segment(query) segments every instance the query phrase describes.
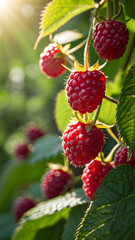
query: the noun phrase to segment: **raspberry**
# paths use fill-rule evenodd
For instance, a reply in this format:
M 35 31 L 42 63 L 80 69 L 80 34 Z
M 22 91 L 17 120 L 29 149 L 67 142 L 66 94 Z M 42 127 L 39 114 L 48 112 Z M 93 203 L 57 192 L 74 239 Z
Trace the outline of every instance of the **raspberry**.
M 134 169 L 135 167 L 135 150 L 134 150 L 132 155 L 131 156 L 130 160 L 128 160 L 128 149 L 125 147 L 121 146 L 116 152 L 114 158 L 114 162 L 113 166 L 115 167 L 120 165 L 122 164 L 126 164 L 132 166 Z
M 113 169 L 112 165 L 110 164 L 103 165 L 100 161 L 96 160 L 93 160 L 91 163 L 84 168 L 82 178 L 83 184 L 83 188 L 87 197 L 93 200 L 95 192 L 101 183 L 101 182 L 105 177 L 107 173 Z
M 14 153 L 17 160 L 21 161 L 27 158 L 28 155 L 30 151 L 29 148 L 28 144 L 24 143 L 20 143 L 20 145 L 19 143 L 15 149 Z
M 20 197 L 17 199 L 16 200 L 14 204 L 13 210 L 16 221 L 18 221 L 22 216 L 22 215 L 30 209 L 34 207 L 36 204 L 33 199 L 32 199 L 29 197 Z
M 61 169 L 51 169 L 43 176 L 42 181 L 42 190 L 47 199 L 50 199 L 55 197 L 61 194 L 66 191 L 70 190 L 71 188 L 71 182 L 72 178 L 70 174 L 67 172 Z
M 127 29 L 125 24 L 118 21 L 110 20 L 106 20 L 108 21 L 97 23 L 93 31 L 93 45 L 100 58 L 104 59 L 113 60 L 120 58 L 124 53 L 125 52 L 127 43 L 128 43 L 129 33 L 128 29 Z
M 39 63 L 41 71 L 45 74 L 51 77 L 55 78 L 62 74 L 66 69 L 61 65 L 64 64 L 65 66 L 66 62 L 65 59 L 60 50 L 57 44 L 53 43 L 55 44 L 50 44 L 46 47 L 45 48 L 43 52 L 41 53 L 40 57 L 40 61 Z M 57 55 L 55 58 L 55 54 L 60 54 L 61 55 L 57 57 Z
M 96 157 L 101 150 L 104 144 L 104 135 L 102 131 L 95 126 L 90 126 L 88 123 L 87 125 L 79 122 L 71 122 L 68 126 L 63 135 L 63 141 L 62 145 L 63 145 L 64 152 L 70 162 L 77 166 L 83 166 L 88 163 L 90 163 L 90 161 Z
M 27 130 L 26 133 L 26 135 L 31 142 L 35 142 L 36 140 L 44 135 L 44 133 L 40 128 L 33 124 L 34 125 L 30 125 Z
M 96 109 L 98 105 L 100 105 L 105 94 L 105 77 L 103 73 L 100 71 L 97 70 L 93 71 L 86 71 L 82 72 L 76 71 L 70 74 L 70 76 L 67 82 L 66 91 L 67 91 L 68 101 L 70 105 L 74 110 L 78 111 L 83 114 L 87 112 L 91 113 L 92 112 Z

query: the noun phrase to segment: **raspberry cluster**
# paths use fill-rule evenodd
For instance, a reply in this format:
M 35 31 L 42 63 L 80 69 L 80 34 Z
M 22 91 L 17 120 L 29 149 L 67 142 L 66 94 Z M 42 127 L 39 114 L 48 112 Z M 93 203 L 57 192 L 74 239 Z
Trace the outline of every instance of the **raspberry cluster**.
M 20 197 L 18 198 L 17 198 L 15 202 L 13 207 L 13 211 L 16 221 L 20 220 L 20 219 L 23 215 L 23 214 L 29 210 L 29 209 L 33 208 L 36 204 L 34 200 L 32 198 L 28 197 Z
M 101 150 L 104 144 L 104 135 L 102 131 L 98 128 L 95 126 L 90 126 L 88 123 L 87 125 L 80 122 L 71 122 L 68 126 L 63 135 L 63 141 L 62 145 L 63 145 L 64 152 L 70 162 L 77 166 L 83 166 L 88 163 L 98 155 L 98 154 Z
M 42 190 L 47 199 L 50 199 L 55 197 L 65 192 L 70 190 L 71 189 L 72 181 L 71 182 L 72 178 L 71 175 L 67 172 L 61 169 L 51 169 L 43 176 L 42 181 Z
M 129 33 L 128 29 L 127 29 L 125 24 L 121 22 L 113 20 L 108 20 L 106 21 L 97 23 L 93 31 L 93 45 L 100 58 L 110 60 L 114 60 L 120 58 L 124 53 L 125 52 L 127 43 L 128 43 Z
M 112 169 L 113 168 L 111 164 L 109 164 L 103 165 L 100 161 L 96 160 L 93 160 L 91 163 L 84 168 L 82 178 L 83 184 L 83 188 L 85 192 L 86 195 L 92 200 L 93 200 L 95 192 L 101 183 L 101 181 L 105 178 L 106 174 L 110 172 Z
M 70 105 L 74 110 L 78 111 L 83 114 L 87 112 L 91 113 L 92 112 L 96 109 L 98 105 L 100 105 L 105 94 L 105 79 L 106 81 L 104 74 L 100 71 L 96 70 L 94 71 L 86 71 L 82 72 L 76 71 L 70 74 L 70 76 L 67 82 L 66 90 L 68 98 L 68 101 Z
M 66 60 L 65 60 L 64 56 L 60 50 L 57 44 L 55 43 L 51 44 L 49 44 L 44 50 L 41 54 L 40 57 L 40 61 L 39 63 L 41 71 L 45 74 L 51 77 L 55 78 L 59 76 L 63 73 L 65 72 L 65 68 L 61 65 L 64 64 L 64 65 L 66 64 Z

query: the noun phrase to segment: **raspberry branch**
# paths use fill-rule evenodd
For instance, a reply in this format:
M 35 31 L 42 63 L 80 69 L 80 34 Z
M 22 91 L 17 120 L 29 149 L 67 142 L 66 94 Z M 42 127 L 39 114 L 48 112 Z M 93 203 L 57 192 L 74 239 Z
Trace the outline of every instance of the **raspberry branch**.
M 95 124 L 99 114 L 100 113 L 101 105 L 99 105 L 96 110 L 95 114 L 92 121 L 92 124 Z
M 105 95 L 104 98 L 107 100 L 116 104 L 118 104 L 118 101 L 115 99 L 109 96 Z
M 114 153 L 116 150 L 120 145 L 120 143 L 119 143 L 117 144 L 116 144 L 108 155 L 104 160 L 105 163 L 110 163 L 112 161 Z

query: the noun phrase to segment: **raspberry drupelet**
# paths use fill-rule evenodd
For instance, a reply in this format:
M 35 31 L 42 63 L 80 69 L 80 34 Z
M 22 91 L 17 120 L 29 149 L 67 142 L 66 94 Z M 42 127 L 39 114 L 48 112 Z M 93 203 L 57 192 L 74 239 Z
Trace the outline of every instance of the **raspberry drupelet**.
M 40 55 L 40 61 L 39 63 L 41 71 L 45 74 L 51 77 L 55 78 L 59 76 L 63 73 L 64 73 L 66 69 L 62 66 L 62 64 L 66 65 L 66 61 L 64 57 L 64 56 L 60 50 L 57 44 L 55 43 L 51 44 L 49 44 Z M 56 55 L 60 54 L 59 55 L 59 56 Z
M 66 89 L 67 94 L 68 98 L 68 101 L 70 105 L 75 111 L 79 111 L 81 114 L 85 114 L 87 112 L 91 113 L 92 112 L 96 109 L 98 105 L 100 105 L 105 94 L 105 82 L 106 80 L 104 75 L 101 71 L 95 70 L 93 71 L 86 71 L 82 72 L 76 71 L 70 74 L 70 76 L 67 82 Z
M 70 190 L 72 186 L 72 179 L 71 175 L 67 172 L 61 169 L 50 169 L 42 178 L 42 190 L 46 198 L 49 199 L 53 198 L 65 192 Z
M 126 46 L 128 42 L 129 36 L 129 32 L 125 24 L 121 22 L 113 20 L 108 20 L 106 21 L 97 23 L 93 31 L 93 45 L 100 58 L 108 60 L 114 60 L 120 58 L 124 53 L 126 49 Z
M 100 162 L 102 161 L 94 160 L 84 168 L 82 178 L 83 184 L 83 188 L 86 195 L 86 196 L 92 200 L 93 200 L 94 196 L 94 195 L 96 191 L 100 185 L 102 180 L 105 178 L 106 174 L 108 174 L 113 168 L 111 164 L 108 164 L 104 165 Z
M 62 143 L 65 155 L 67 156 L 68 160 L 76 166 L 83 166 L 90 162 L 90 161 L 96 157 L 101 150 L 104 144 L 104 135 L 102 131 L 98 128 L 95 126 L 90 126 L 89 124 L 85 124 L 80 122 L 71 122 L 67 127 L 63 135 L 63 141 Z

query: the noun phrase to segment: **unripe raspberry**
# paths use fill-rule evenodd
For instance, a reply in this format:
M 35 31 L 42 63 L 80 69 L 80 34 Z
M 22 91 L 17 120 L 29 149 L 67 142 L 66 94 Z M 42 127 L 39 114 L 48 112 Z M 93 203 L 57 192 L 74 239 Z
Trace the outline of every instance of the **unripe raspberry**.
M 114 167 L 118 166 L 122 164 L 126 164 L 132 166 L 134 169 L 135 167 L 135 149 L 132 155 L 131 156 L 130 160 L 128 160 L 128 149 L 126 147 L 122 146 L 116 151 L 114 158 L 114 162 L 113 165 Z
M 29 197 L 20 197 L 18 198 L 17 198 L 15 202 L 13 207 L 13 211 L 16 221 L 20 220 L 20 219 L 24 213 L 28 211 L 29 209 L 33 208 L 36 204 L 34 200 Z
M 44 133 L 40 128 L 33 124 L 34 125 L 30 125 L 26 131 L 26 135 L 27 137 L 30 141 L 31 142 L 33 143 L 34 142 L 39 138 L 43 136 L 44 134 Z
M 28 155 L 30 151 L 29 148 L 28 144 L 24 143 L 21 143 L 17 145 L 14 151 L 14 154 L 16 158 L 18 161 L 22 161 L 27 158 Z
M 96 109 L 98 105 L 100 105 L 105 94 L 105 80 L 106 80 L 104 75 L 101 71 L 95 70 L 93 71 L 86 71 L 82 72 L 76 71 L 70 74 L 70 76 L 67 82 L 66 90 L 68 98 L 68 101 L 70 105 L 75 111 L 79 111 L 80 113 L 84 114 L 87 112 L 91 113 L 92 112 Z
M 124 23 L 118 21 L 112 20 L 108 20 L 106 21 L 97 23 L 93 31 L 93 45 L 100 58 L 110 60 L 114 60 L 120 58 L 124 53 L 126 49 L 126 46 L 128 42 L 129 36 L 129 32 Z
M 50 199 L 55 197 L 65 192 L 65 191 L 69 191 L 71 189 L 72 179 L 71 175 L 67 172 L 61 169 L 51 169 L 43 176 L 42 181 L 42 190 L 47 199 Z
M 106 174 L 110 172 L 113 168 L 111 164 L 109 164 L 103 165 L 100 161 L 96 160 L 93 160 L 91 163 L 84 168 L 82 178 L 83 183 L 83 187 L 84 191 L 88 198 L 91 198 L 89 199 L 93 200 L 94 196 L 95 193 L 101 183 L 101 181 L 105 178 Z
M 52 44 L 50 44 L 46 47 L 45 48 L 43 52 L 41 53 L 40 58 L 40 63 L 39 61 L 40 68 L 44 74 L 45 74 L 51 77 L 55 78 L 64 73 L 66 69 L 62 66 L 62 64 L 66 65 L 66 61 L 64 57 L 64 56 L 56 43 Z
M 63 135 L 63 141 L 62 145 L 63 145 L 64 152 L 70 162 L 77 166 L 83 166 L 90 162 L 90 161 L 96 157 L 101 150 L 104 144 L 104 135 L 102 131 L 98 128 L 95 126 L 91 126 L 88 124 L 84 124 L 80 122 L 71 122 L 68 126 Z

